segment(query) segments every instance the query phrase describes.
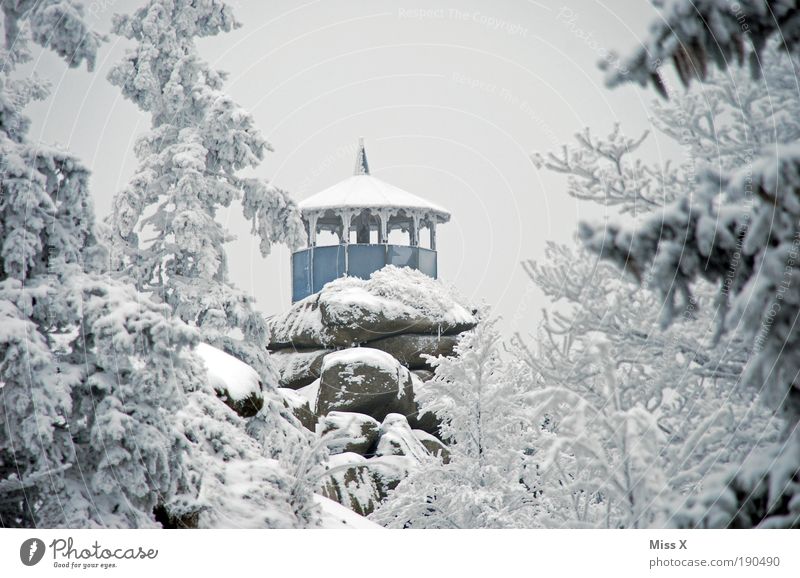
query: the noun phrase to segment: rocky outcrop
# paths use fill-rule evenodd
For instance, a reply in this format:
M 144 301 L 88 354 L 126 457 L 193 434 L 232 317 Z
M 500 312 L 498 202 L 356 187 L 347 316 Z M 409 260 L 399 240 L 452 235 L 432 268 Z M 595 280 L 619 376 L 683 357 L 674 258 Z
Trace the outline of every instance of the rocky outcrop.
M 386 495 L 384 489 L 377 484 L 374 475 L 366 464 L 367 459 L 360 455 L 353 453 L 343 453 L 331 456 L 329 462 L 330 474 L 326 477 L 319 490 L 322 495 L 343 505 L 363 516 L 370 514 Z
M 286 314 L 268 320 L 271 335 L 270 348 L 274 350 L 285 348 L 301 349 L 336 348 L 349 347 L 400 334 L 455 335 L 476 326 L 477 320 L 472 309 L 461 304 L 461 300 L 453 290 L 417 271 L 389 266 L 374 273 L 368 281 L 351 277 L 338 279 L 326 285 L 322 291 L 294 304 Z
M 363 515 L 371 513 L 380 503 L 411 471 L 424 465 L 427 460 L 441 458 L 444 450 L 443 444 L 427 433 L 411 429 L 405 417 L 399 414 L 389 414 L 378 427 L 366 417 L 358 414 L 336 413 L 330 425 L 323 425 L 322 430 L 330 433 L 338 431 L 343 432 L 345 440 L 348 434 L 361 432 L 364 425 L 365 440 L 376 434 L 373 444 L 365 454 L 354 451 L 343 451 L 331 456 L 328 475 L 322 483 L 320 491 L 323 495 L 340 503 Z M 360 446 L 347 445 L 335 446 L 336 435 L 331 437 L 332 450 L 343 449 L 367 448 L 367 442 Z M 435 452 L 428 450 L 429 445 Z
M 380 427 L 380 436 L 375 453 L 376 456 L 406 456 L 418 463 L 423 463 L 430 454 L 422 443 L 414 434 L 405 416 L 398 414 L 388 414 Z
M 255 416 L 263 406 L 264 401 L 261 381 L 257 372 L 249 365 L 235 357 L 215 347 L 205 343 L 199 343 L 193 351 L 202 362 L 206 370 L 208 380 L 222 401 L 238 414 L 246 418 Z
M 322 493 L 361 514 L 369 513 L 410 470 L 430 459 L 448 459 L 447 449 L 438 438 L 440 424 L 432 413 L 421 414 L 415 396 L 435 374 L 425 356 L 453 356 L 461 333 L 474 327 L 477 322 L 476 314 L 451 288 L 414 270 L 389 266 L 374 273 L 369 280 L 342 278 L 327 284 L 320 292 L 294 304 L 287 313 L 269 320 L 271 358 L 289 406 L 306 427 L 323 437 L 332 457 L 332 469 L 321 489 Z

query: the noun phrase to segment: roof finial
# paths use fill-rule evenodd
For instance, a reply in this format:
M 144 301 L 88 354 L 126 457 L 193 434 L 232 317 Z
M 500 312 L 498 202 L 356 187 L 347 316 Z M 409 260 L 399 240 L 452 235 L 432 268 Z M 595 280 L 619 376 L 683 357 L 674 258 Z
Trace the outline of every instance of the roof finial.
M 359 149 L 357 155 L 355 168 L 354 175 L 369 175 L 370 173 L 365 148 L 364 141 L 363 137 L 359 137 Z

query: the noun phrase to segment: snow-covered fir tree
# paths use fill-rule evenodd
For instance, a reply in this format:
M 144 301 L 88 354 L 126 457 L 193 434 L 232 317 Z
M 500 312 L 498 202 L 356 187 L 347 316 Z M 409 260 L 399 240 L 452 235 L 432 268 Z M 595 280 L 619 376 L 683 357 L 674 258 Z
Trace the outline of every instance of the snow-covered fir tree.
M 800 471 L 800 439 L 797 426 L 800 418 L 800 399 L 796 378 L 800 368 L 800 357 L 796 354 L 798 336 L 795 323 L 800 310 L 794 287 L 798 284 L 797 258 L 800 233 L 796 198 L 800 185 L 800 161 L 794 122 L 783 123 L 781 119 L 792 114 L 792 108 L 772 109 L 768 125 L 757 119 L 768 107 L 737 111 L 738 102 L 732 101 L 733 119 L 751 119 L 763 128 L 759 131 L 747 131 L 747 120 L 742 128 L 730 129 L 721 144 L 728 148 L 729 139 L 738 139 L 743 163 L 717 165 L 700 174 L 698 185 L 642 224 L 601 227 L 582 226 L 581 235 L 590 249 L 622 266 L 642 280 L 642 271 L 650 271 L 653 286 L 666 299 L 667 323 L 693 298 L 693 289 L 704 280 L 717 285 L 716 301 L 721 335 L 737 332 L 752 347 L 741 381 L 759 391 L 768 408 L 780 407 L 786 422 L 781 442 L 747 460 L 744 464 L 721 473 L 690 506 L 675 516 L 680 526 L 740 527 L 797 527 L 800 523 L 798 475 Z M 795 56 L 800 32 L 793 3 L 768 3 L 776 9 L 774 20 L 763 11 L 764 3 L 745 2 L 741 5 L 760 27 L 748 49 L 764 58 L 787 58 L 792 75 L 797 70 Z M 686 21 L 677 31 L 693 29 L 703 47 L 707 45 L 706 28 L 697 25 L 698 12 L 682 4 Z M 790 54 L 778 57 L 776 44 L 765 41 L 782 21 L 781 39 Z M 743 46 L 746 35 L 737 30 L 722 47 Z M 702 11 L 723 12 L 720 3 L 704 2 L 698 5 Z M 665 40 L 673 36 L 665 28 L 662 46 L 682 46 Z M 769 68 L 754 82 L 770 83 Z M 684 54 L 674 62 L 680 71 L 689 55 Z M 688 82 L 692 74 L 680 74 Z M 750 107 L 752 97 L 743 101 Z
M 661 15 L 651 26 L 640 48 L 625 57 L 612 53 L 601 66 L 607 70 L 607 85 L 614 86 L 629 82 L 636 82 L 643 86 L 650 84 L 663 96 L 667 96 L 669 89 L 661 73 L 661 67 L 671 64 L 683 85 L 688 86 L 693 79 L 706 80 L 715 67 L 723 70 L 731 66 L 748 66 L 752 77 L 759 77 L 761 73 L 761 62 L 770 42 L 782 44 L 787 50 L 797 53 L 800 36 L 797 15 L 800 4 L 795 0 L 742 0 L 732 3 L 725 0 L 650 0 L 660 9 Z
M 168 304 L 179 318 L 200 330 L 202 339 L 253 366 L 262 380 L 264 407 L 247 427 L 259 440 L 267 457 L 278 459 L 289 469 L 297 466 L 290 460 L 297 448 L 314 443 L 274 390 L 278 380 L 266 354 L 267 329 L 262 315 L 254 309 L 251 298 L 232 284 L 228 275 L 225 245 L 233 237 L 216 219 L 218 210 L 240 200 L 244 216 L 252 222 L 252 232 L 259 237 L 261 254 L 268 255 L 272 243 L 281 242 L 295 248 L 303 239 L 303 227 L 296 205 L 286 193 L 260 180 L 237 175 L 242 169 L 256 167 L 270 148 L 256 127 L 252 116 L 222 91 L 226 74 L 213 69 L 198 53 L 196 40 L 239 27 L 229 7 L 219 0 L 198 3 L 187 0 L 153 0 L 130 15 L 116 15 L 113 32 L 136 42 L 134 48 L 110 71 L 109 78 L 129 100 L 151 115 L 152 129 L 138 140 L 136 151 L 140 164 L 131 182 L 115 196 L 112 218 L 112 267 L 135 282 L 140 291 Z M 292 498 L 299 512 L 311 503 L 310 488 L 296 487 L 306 493 Z
M 428 357 L 435 368 L 435 377 L 421 389 L 418 399 L 422 413 L 431 412 L 441 421 L 441 435 L 448 448 L 448 458 L 432 458 L 402 481 L 370 518 L 388 527 L 403 528 L 488 528 L 531 527 L 536 524 L 538 476 L 531 457 L 532 423 L 525 411 L 524 390 L 529 381 L 521 376 L 526 370 L 522 364 L 505 362 L 501 357 L 502 344 L 495 320 L 489 319 L 485 317 L 477 327 L 460 338 L 453 357 Z
M 116 195 L 111 223 L 114 267 L 134 280 L 141 290 L 168 304 L 182 320 L 201 329 L 204 340 L 223 349 L 255 367 L 266 381 L 275 382 L 264 349 L 267 333 L 263 317 L 253 309 L 250 297 L 233 286 L 228 275 L 225 245 L 233 237 L 216 219 L 217 211 L 240 199 L 245 217 L 251 220 L 264 256 L 273 242 L 283 242 L 293 247 L 301 243 L 303 227 L 295 204 L 285 192 L 257 179 L 239 177 L 240 170 L 257 166 L 270 147 L 256 128 L 252 116 L 222 90 L 226 74 L 214 69 L 200 56 L 195 41 L 238 27 L 230 8 L 220 0 L 199 3 L 189 0 L 152 0 L 132 14 L 115 16 L 114 32 L 136 43 L 110 72 L 109 80 L 121 89 L 123 95 L 151 116 L 152 129 L 137 140 L 136 153 L 140 164 L 130 183 Z
M 296 497 L 307 498 L 277 461 L 264 456 L 264 448 L 246 432 L 246 423 L 218 397 L 193 350 L 199 339 L 198 331 L 173 316 L 169 307 L 139 294 L 134 287 L 103 273 L 108 254 L 97 238 L 86 169 L 71 155 L 27 142 L 28 121 L 22 111 L 28 102 L 48 96 L 44 81 L 16 78 L 14 68 L 28 58 L 31 38 L 64 55 L 70 65 L 92 64 L 98 39 L 85 24 L 79 2 L 3 3 L 5 36 L 0 81 L 0 388 L 0 521 L 3 526 L 73 527 L 224 526 L 292 527 L 316 524 L 316 512 L 308 506 L 296 507 Z
M 673 506 L 703 489 L 707 476 L 725 464 L 737 463 L 776 435 L 776 422 L 766 408 L 752 405 L 755 392 L 741 387 L 739 378 L 748 355 L 743 341 L 734 333 L 715 344 L 716 323 L 713 291 L 706 285 L 677 313 L 664 306 L 664 300 L 654 293 L 638 289 L 634 283 L 584 251 L 550 243 L 543 263 L 525 263 L 529 276 L 556 305 L 545 315 L 534 350 L 518 343 L 545 389 L 539 394 L 540 414 L 547 415 L 550 435 L 544 438 L 551 452 L 545 472 L 556 478 L 544 491 L 555 523 L 631 527 L 663 524 Z M 675 199 L 693 185 L 693 165 L 647 165 L 635 156 L 646 135 L 632 140 L 624 136 L 617 125 L 607 138 L 594 138 L 588 130 L 577 135 L 577 147 L 564 147 L 559 154 L 533 155 L 537 166 L 568 175 L 568 193 L 575 197 L 615 207 L 624 214 L 644 215 Z M 673 104 L 687 110 L 659 109 L 658 125 L 674 138 L 686 136 L 673 121 L 677 115 L 693 127 L 724 118 L 699 112 L 692 97 Z M 611 366 L 598 362 L 595 346 L 599 338 Z M 729 139 L 729 163 L 744 151 Z M 699 148 L 691 158 L 700 160 L 716 153 L 710 148 Z M 676 324 L 665 331 L 660 329 L 665 316 L 675 317 Z M 718 94 L 725 94 L 725 83 L 719 78 Z M 606 475 L 588 475 L 590 466 Z M 559 457 L 574 469 L 559 465 Z M 560 496 L 555 508 L 551 499 Z

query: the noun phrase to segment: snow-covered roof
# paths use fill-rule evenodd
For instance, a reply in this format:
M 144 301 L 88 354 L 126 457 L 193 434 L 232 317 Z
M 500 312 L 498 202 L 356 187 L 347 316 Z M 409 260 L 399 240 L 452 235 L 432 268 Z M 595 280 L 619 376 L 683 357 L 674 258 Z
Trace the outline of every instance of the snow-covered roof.
M 359 174 L 350 177 L 300 202 L 299 207 L 303 214 L 316 211 L 351 209 L 355 210 L 368 209 L 408 209 L 434 214 L 439 217 L 440 222 L 445 222 L 449 220 L 450 214 L 447 210 L 418 196 L 397 187 L 368 174 Z
M 401 210 L 418 212 L 425 216 L 436 217 L 439 222 L 447 222 L 451 214 L 443 208 L 420 197 L 372 176 L 370 172 L 363 138 L 359 138 L 354 175 L 300 202 L 299 207 L 305 218 L 310 213 L 323 213 L 328 210 L 335 212 L 346 210 L 358 212 L 364 209 L 396 211 Z

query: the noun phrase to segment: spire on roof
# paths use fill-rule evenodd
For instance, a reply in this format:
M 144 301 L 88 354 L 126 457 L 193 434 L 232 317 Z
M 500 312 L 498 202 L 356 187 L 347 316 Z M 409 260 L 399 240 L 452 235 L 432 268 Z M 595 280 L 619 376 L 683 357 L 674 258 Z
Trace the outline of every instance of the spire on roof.
M 364 141 L 363 137 L 359 137 L 359 147 L 357 155 L 355 168 L 354 175 L 368 175 L 370 174 L 368 162 L 365 149 Z

